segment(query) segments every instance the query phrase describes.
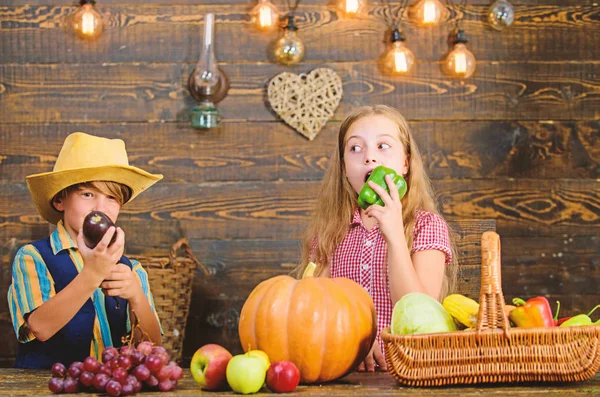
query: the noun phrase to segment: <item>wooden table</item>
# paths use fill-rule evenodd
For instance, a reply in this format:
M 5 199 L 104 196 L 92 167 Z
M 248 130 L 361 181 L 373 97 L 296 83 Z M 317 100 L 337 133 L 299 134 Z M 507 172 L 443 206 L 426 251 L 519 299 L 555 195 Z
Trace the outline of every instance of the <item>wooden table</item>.
M 477 395 L 500 396 L 510 395 L 547 397 L 551 396 L 584 395 L 589 396 L 600 395 L 600 374 L 587 381 L 583 382 L 560 384 L 537 384 L 519 385 L 509 384 L 432 388 L 412 388 L 402 387 L 387 373 L 380 372 L 376 373 L 354 373 L 340 380 L 323 385 L 299 386 L 294 393 L 282 394 L 286 396 L 369 396 L 367 397 L 414 395 L 433 395 L 437 397 L 452 396 L 473 396 Z M 0 369 L 0 395 L 26 396 L 37 395 L 52 395 L 46 386 L 50 377 L 50 370 L 32 370 Z M 148 395 L 165 397 L 172 396 L 188 396 L 202 394 L 213 396 L 232 396 L 234 392 L 202 392 L 192 379 L 188 369 L 184 369 L 184 378 L 180 381 L 176 390 L 168 393 L 143 392 L 136 394 L 140 396 Z M 264 388 L 263 392 L 255 395 L 275 395 Z M 81 392 L 75 396 L 107 395 L 105 394 L 89 394 Z

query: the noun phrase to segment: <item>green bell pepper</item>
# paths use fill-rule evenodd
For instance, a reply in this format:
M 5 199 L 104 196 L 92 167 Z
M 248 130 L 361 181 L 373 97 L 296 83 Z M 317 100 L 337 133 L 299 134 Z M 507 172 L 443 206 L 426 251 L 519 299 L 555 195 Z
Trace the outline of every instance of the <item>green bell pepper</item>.
M 580 326 L 596 324 L 600 324 L 600 320 L 594 323 L 592 321 L 590 317 L 595 310 L 600 307 L 600 305 L 595 306 L 588 314 L 580 314 L 572 317 L 561 323 L 559 327 L 574 326 Z
M 402 175 L 398 174 L 392 169 L 382 166 L 378 166 L 372 171 L 370 175 L 358 196 L 358 204 L 362 209 L 366 209 L 373 204 L 377 204 L 383 206 L 385 205 L 383 201 L 375 191 L 368 185 L 368 181 L 372 181 L 386 190 L 389 194 L 390 192 L 384 176 L 391 175 L 394 184 L 398 190 L 400 200 L 406 194 L 407 188 L 406 182 Z

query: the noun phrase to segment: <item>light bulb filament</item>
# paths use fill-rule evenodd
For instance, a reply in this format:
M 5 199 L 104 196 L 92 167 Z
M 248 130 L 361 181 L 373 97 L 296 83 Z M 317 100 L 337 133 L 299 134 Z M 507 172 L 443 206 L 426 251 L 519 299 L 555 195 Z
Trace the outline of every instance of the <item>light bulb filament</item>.
M 357 13 L 359 8 L 359 4 L 358 0 L 347 0 L 345 1 L 346 5 L 345 9 L 347 13 Z
M 262 4 L 261 5 L 259 9 L 259 22 L 260 26 L 264 28 L 266 27 L 270 27 L 273 25 L 272 12 L 270 8 L 266 5 Z
M 397 40 L 392 42 L 392 48 L 385 56 L 383 62 L 384 70 L 388 73 L 395 75 L 403 75 L 409 72 L 414 62 L 414 55 L 411 50 L 404 45 L 404 41 L 401 36 L 400 32 L 396 30 L 397 31 L 392 32 L 392 40 Z
M 394 59 L 395 71 L 398 72 L 407 72 L 408 70 L 408 64 L 405 53 L 401 51 L 396 51 L 394 55 Z
M 467 61 L 466 56 L 464 53 L 460 52 L 460 53 L 455 54 L 455 72 L 458 74 L 462 74 L 466 73 L 467 69 Z
M 424 4 L 424 13 L 423 22 L 426 23 L 432 23 L 436 22 L 436 5 L 435 3 L 430 1 L 426 1 Z
M 94 34 L 95 26 L 95 16 L 90 12 L 85 12 L 82 16 L 82 26 L 81 30 L 83 34 L 87 34 L 90 35 Z

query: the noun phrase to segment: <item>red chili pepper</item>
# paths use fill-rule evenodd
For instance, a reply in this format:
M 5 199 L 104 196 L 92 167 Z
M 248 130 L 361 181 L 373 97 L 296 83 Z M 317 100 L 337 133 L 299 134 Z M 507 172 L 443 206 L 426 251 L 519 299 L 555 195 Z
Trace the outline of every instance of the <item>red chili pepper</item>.
M 558 315 L 560 308 L 560 301 L 556 301 L 557 305 L 556 313 L 555 314 L 553 318 L 556 326 L 560 326 L 563 323 L 572 318 L 572 316 L 564 317 L 560 318 L 559 320 Z
M 512 301 L 516 308 L 510 312 L 509 318 L 515 323 L 517 327 L 527 328 L 542 327 L 554 327 L 556 323 L 551 310 L 548 300 L 542 296 L 529 299 L 526 303 L 522 298 L 514 298 Z

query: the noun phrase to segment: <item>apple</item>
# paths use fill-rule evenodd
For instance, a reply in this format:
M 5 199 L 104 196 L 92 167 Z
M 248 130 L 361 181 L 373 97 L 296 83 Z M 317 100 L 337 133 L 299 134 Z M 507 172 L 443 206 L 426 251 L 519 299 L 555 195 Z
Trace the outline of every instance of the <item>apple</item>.
M 300 373 L 295 364 L 289 361 L 278 361 L 271 364 L 266 374 L 266 383 L 268 388 L 273 391 L 279 393 L 284 393 L 294 391 L 300 380 Z
M 265 372 L 269 368 L 271 364 L 268 356 L 264 351 L 260 350 L 251 350 L 247 352 L 248 355 L 253 356 L 259 357 L 263 362 L 265 366 Z
M 236 393 L 247 394 L 259 392 L 265 382 L 267 368 L 265 367 L 264 358 L 246 353 L 237 355 L 232 358 L 227 365 L 226 374 L 228 384 Z
M 228 350 L 221 346 L 216 344 L 207 344 L 198 349 L 194 354 L 191 360 L 190 369 L 192 376 L 197 384 L 199 384 L 203 390 L 219 390 L 225 388 L 227 384 L 226 370 L 229 362 L 232 358 L 231 354 Z

